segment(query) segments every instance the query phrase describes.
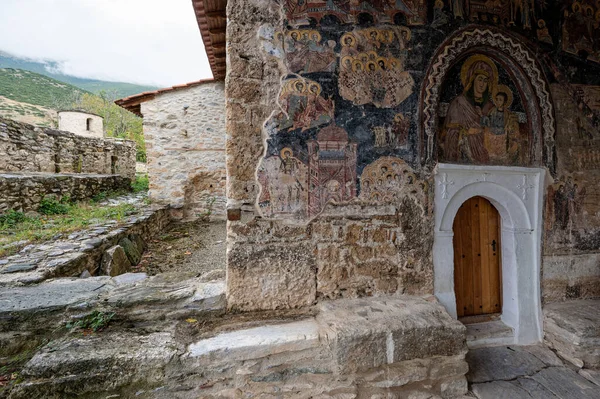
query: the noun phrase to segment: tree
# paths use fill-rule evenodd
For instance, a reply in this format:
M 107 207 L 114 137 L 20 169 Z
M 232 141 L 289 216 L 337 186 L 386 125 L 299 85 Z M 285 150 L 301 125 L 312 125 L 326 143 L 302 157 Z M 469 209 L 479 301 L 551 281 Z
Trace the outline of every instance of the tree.
M 96 95 L 85 93 L 73 104 L 74 108 L 79 109 L 102 116 L 104 120 L 104 126 L 107 136 L 132 140 L 136 142 L 137 148 L 137 160 L 140 162 L 146 162 L 146 155 L 145 142 L 143 134 L 142 119 L 134 114 L 114 104 L 114 100 L 118 97 L 116 92 L 107 92 L 103 90 Z

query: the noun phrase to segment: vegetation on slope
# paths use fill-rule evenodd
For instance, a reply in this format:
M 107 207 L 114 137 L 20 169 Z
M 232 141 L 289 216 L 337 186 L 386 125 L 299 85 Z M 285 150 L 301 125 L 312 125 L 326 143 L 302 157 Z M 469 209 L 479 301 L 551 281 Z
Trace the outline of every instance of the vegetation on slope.
M 42 75 L 28 71 L 8 68 L 0 68 L 0 95 L 15 101 L 42 106 L 58 110 L 68 108 L 82 96 L 86 92 L 76 87 Z
M 40 62 L 19 57 L 0 51 L 0 68 L 9 68 L 25 70 L 40 74 L 74 86 L 84 91 L 88 91 L 97 94 L 102 91 L 111 92 L 115 92 L 118 98 L 121 98 L 147 91 L 152 91 L 157 89 L 157 87 L 120 82 L 114 82 L 83 78 L 57 73 L 60 69 L 60 64 L 52 61 L 44 61 Z
M 0 70 L 0 95 L 14 101 L 11 105 L 0 103 L 0 115 L 24 122 L 35 122 L 26 120 L 27 115 L 43 117 L 43 113 L 30 104 L 41 106 L 56 110 L 67 109 L 77 109 L 97 114 L 104 118 L 104 125 L 107 136 L 128 139 L 135 141 L 137 145 L 137 161 L 146 162 L 146 152 L 141 118 L 118 106 L 114 102 L 120 95 L 116 92 L 100 91 L 98 95 L 83 91 L 76 87 L 39 74 L 23 70 L 5 68 Z M 38 125 L 48 127 L 55 127 L 50 123 L 44 122 Z

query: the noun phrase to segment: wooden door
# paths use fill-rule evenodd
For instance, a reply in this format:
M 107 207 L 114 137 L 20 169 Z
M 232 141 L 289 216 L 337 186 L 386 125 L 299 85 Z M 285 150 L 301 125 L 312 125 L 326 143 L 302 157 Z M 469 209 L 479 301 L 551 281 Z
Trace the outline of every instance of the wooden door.
M 501 294 L 500 216 L 497 211 L 489 201 L 481 197 L 474 197 L 465 202 L 460 208 L 455 218 L 453 227 L 454 235 L 454 280 L 457 305 L 457 313 L 459 317 L 485 314 L 502 313 Z

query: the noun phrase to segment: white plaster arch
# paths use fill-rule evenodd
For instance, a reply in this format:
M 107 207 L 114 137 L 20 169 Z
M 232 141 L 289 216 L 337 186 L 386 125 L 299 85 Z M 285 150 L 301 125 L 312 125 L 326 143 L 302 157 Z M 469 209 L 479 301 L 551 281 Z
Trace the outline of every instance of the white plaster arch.
M 453 317 L 457 316 L 454 280 L 453 222 L 460 206 L 468 199 L 477 196 L 481 196 L 489 200 L 499 212 L 501 219 L 502 287 L 503 308 L 501 317 L 503 322 L 513 328 L 514 334 L 507 344 L 529 344 L 540 342 L 542 338 L 542 323 L 540 283 L 543 193 L 545 170 L 537 168 L 437 164 L 435 172 L 434 244 L 433 249 L 434 277 L 434 292 L 437 298 Z
M 480 196 L 489 200 L 499 212 L 504 223 L 503 227 L 507 228 L 523 230 L 531 230 L 531 222 L 526 208 L 523 202 L 515 193 L 496 183 L 490 182 L 474 182 L 463 187 L 453 196 L 445 208 L 439 229 L 442 231 L 452 231 L 454 219 L 459 209 L 464 202 L 473 197 Z

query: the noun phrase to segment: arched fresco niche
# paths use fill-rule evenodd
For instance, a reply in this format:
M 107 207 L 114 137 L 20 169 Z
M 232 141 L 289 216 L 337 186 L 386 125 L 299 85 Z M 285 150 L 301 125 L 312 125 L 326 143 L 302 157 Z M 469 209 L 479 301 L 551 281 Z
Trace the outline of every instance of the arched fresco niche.
M 547 82 L 534 56 L 516 39 L 493 28 L 481 28 L 477 27 L 459 31 L 445 42 L 437 51 L 432 60 L 423 83 L 420 108 L 421 120 L 421 158 L 424 163 L 432 165 L 442 153 L 442 159 L 452 162 L 507 165 L 546 165 L 552 172 L 555 167 L 554 145 L 555 131 L 554 111 Z M 489 119 L 489 114 L 496 105 L 494 101 L 499 88 L 504 90 L 506 95 L 505 110 L 512 94 L 513 102 L 509 110 L 513 114 L 502 111 L 503 121 L 507 121 L 504 131 L 513 131 L 503 140 L 506 150 L 491 159 L 481 149 L 486 147 L 484 129 L 491 131 L 492 123 Z M 481 66 L 487 75 L 487 99 L 477 107 L 464 91 L 468 91 L 473 83 L 470 79 L 482 74 L 474 73 Z M 527 138 L 527 155 L 521 150 L 516 156 L 509 137 L 516 137 L 513 143 Z M 455 143 L 451 149 L 446 148 L 448 132 L 456 143 L 456 129 L 458 129 L 458 151 Z M 500 116 L 496 113 L 497 118 L 496 125 L 500 133 Z M 457 100 L 451 112 L 451 102 Z M 476 115 L 466 116 L 473 111 Z M 487 145 L 493 146 L 492 139 Z M 518 130 L 514 119 L 518 120 Z M 466 75 L 461 79 L 462 72 Z
M 438 114 L 438 136 L 437 141 L 438 161 L 448 163 L 485 164 L 511 166 L 528 166 L 531 162 L 530 148 L 529 144 L 533 137 L 530 124 L 530 119 L 524 107 L 520 89 L 504 66 L 487 55 L 476 53 L 459 59 L 449 71 L 441 87 L 440 102 Z

